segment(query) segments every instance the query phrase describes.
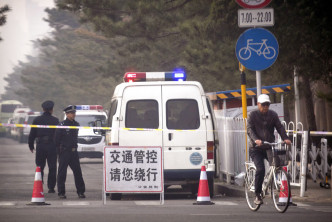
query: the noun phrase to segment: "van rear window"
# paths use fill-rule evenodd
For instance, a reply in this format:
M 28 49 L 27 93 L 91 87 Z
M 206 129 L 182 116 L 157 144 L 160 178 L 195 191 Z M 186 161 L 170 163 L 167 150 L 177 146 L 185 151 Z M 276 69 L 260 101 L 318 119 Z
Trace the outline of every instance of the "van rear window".
M 126 112 L 125 119 L 125 126 L 128 128 L 148 128 L 155 129 L 159 128 L 158 102 L 155 100 L 132 100 L 127 102 Z
M 175 100 L 168 100 L 166 104 L 167 126 L 168 129 L 183 129 L 187 130 L 192 129 L 198 129 L 200 126 L 200 120 L 199 115 L 198 104 L 196 100 L 190 99 L 177 99 Z

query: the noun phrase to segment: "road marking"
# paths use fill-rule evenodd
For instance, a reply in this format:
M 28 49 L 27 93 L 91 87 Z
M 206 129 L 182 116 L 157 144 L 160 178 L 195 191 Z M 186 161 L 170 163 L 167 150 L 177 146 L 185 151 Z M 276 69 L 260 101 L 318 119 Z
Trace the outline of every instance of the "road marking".
M 90 205 L 90 203 L 88 202 L 76 201 L 72 201 L 70 202 L 63 202 L 63 205 L 68 206 L 79 206 Z
M 314 206 L 313 209 L 314 210 L 319 212 L 332 213 L 332 207 L 330 206 L 316 206 L 318 207 Z
M 189 214 L 192 216 L 223 216 L 230 215 L 232 214 Z
M 0 202 L 0 206 L 14 206 L 17 205 L 13 202 Z
M 215 204 L 218 205 L 230 206 L 239 205 L 239 204 L 233 202 L 227 201 L 216 201 Z
M 310 205 L 302 203 L 296 202 L 298 203 L 296 203 L 298 207 L 310 207 Z
M 310 205 L 301 203 L 297 203 L 297 206 L 304 209 L 311 210 L 319 212 L 323 212 L 330 213 L 332 212 L 332 207 L 330 206 L 322 206 Z
M 137 205 L 161 205 L 160 202 L 161 201 L 135 201 L 133 202 Z

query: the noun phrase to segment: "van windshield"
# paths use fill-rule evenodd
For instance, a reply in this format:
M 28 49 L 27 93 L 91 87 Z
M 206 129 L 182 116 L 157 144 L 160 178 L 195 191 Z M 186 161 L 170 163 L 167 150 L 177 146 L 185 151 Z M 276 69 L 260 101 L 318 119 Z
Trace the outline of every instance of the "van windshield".
M 101 120 L 103 128 L 105 125 L 106 127 L 106 117 L 103 115 L 78 115 L 75 117 L 75 121 L 77 121 L 80 125 L 81 126 L 88 126 L 93 127 L 95 123 L 96 120 Z
M 166 124 L 168 129 L 183 129 L 187 130 L 192 129 L 198 129 L 200 126 L 200 120 L 199 115 L 198 104 L 196 100 L 190 99 L 177 99 L 175 100 L 171 100 L 167 101 L 166 106 L 166 110 L 167 120 Z

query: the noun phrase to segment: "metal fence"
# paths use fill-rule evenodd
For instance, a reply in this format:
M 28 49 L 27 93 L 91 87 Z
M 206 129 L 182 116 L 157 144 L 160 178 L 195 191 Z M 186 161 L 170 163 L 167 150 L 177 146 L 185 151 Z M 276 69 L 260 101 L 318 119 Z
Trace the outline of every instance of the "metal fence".
M 302 186 L 301 175 L 308 175 L 315 181 L 320 178 L 324 181 L 331 170 L 332 154 L 331 144 L 328 144 L 326 137 L 332 138 L 332 132 L 310 132 L 310 137 L 321 136 L 321 141 L 318 145 L 308 144 L 308 132 L 304 131 L 302 123 L 295 124 L 291 122 L 287 124 L 284 121 L 283 124 L 288 134 L 292 141 L 292 146 L 288 153 L 290 161 L 289 160 L 288 171 L 291 176 L 291 184 L 295 186 Z M 225 117 L 217 116 L 217 120 L 219 143 L 219 158 L 220 180 L 225 181 L 230 184 L 234 183 L 234 177 L 240 173 L 245 171 L 245 161 L 249 159 L 249 148 L 247 148 L 246 125 L 246 119 L 240 118 Z M 276 138 L 280 139 L 279 135 L 276 132 Z
M 240 173 L 245 171 L 244 163 L 245 163 L 248 152 L 246 152 L 246 134 L 245 125 L 246 121 L 242 118 L 222 117 L 217 117 L 217 125 L 219 141 L 219 159 L 220 179 L 228 183 L 232 183 L 234 176 Z

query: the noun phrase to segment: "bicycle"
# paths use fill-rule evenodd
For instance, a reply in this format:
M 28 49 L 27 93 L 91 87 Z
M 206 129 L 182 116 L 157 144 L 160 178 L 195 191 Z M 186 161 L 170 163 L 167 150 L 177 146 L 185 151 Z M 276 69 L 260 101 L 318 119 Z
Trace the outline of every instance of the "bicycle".
M 244 47 L 240 49 L 239 53 L 239 57 L 244 60 L 248 60 L 251 56 L 252 51 L 256 52 L 258 56 L 263 55 L 267 59 L 272 59 L 274 58 L 276 54 L 276 50 L 273 47 L 266 45 L 267 39 L 262 39 L 262 42 L 260 43 L 252 43 L 253 39 L 248 39 L 247 42 L 247 46 Z M 258 49 L 256 49 L 253 47 L 257 47 L 258 45 Z
M 284 170 L 282 166 L 276 166 L 277 160 L 276 155 L 283 155 L 287 156 L 286 146 L 276 148 L 276 146 L 283 143 L 276 143 L 262 142 L 272 147 L 272 154 L 273 160 L 272 164 L 269 168 L 268 172 L 265 176 L 262 188 L 262 199 L 269 195 L 269 189 L 275 207 L 278 212 L 283 213 L 286 211 L 289 205 L 290 197 L 290 182 L 288 173 Z M 245 162 L 246 169 L 245 180 L 245 194 L 248 206 L 253 211 L 257 211 L 261 205 L 255 205 L 254 201 L 256 197 L 255 190 L 255 178 L 256 168 L 253 162 Z M 287 165 L 287 157 L 286 159 L 286 163 L 280 165 Z M 279 161 L 282 162 L 282 160 Z

